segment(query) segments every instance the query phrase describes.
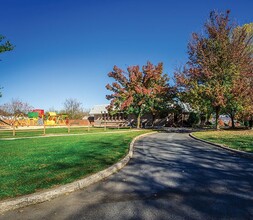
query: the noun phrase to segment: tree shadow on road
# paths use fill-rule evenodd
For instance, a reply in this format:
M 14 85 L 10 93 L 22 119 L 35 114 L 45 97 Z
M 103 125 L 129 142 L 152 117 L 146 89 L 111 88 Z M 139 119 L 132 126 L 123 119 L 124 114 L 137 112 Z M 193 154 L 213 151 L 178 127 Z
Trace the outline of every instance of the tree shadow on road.
M 230 153 L 205 144 L 200 143 L 186 136 L 182 137 L 178 135 L 178 139 L 174 138 L 173 143 L 169 143 L 165 144 L 165 140 L 161 138 L 155 139 L 155 144 L 153 138 L 146 138 L 136 143 L 135 156 L 125 168 L 117 174 L 109 178 L 102 184 L 97 184 L 93 190 L 97 192 L 101 192 L 101 196 L 96 203 L 85 206 L 76 214 L 70 215 L 71 218 L 78 218 L 84 216 L 88 219 L 93 217 L 95 211 L 98 217 L 105 219 L 163 219 L 176 218 L 199 219 L 253 219 L 253 169 L 252 160 L 248 159 L 244 159 Z M 107 212 L 115 207 L 113 212 Z

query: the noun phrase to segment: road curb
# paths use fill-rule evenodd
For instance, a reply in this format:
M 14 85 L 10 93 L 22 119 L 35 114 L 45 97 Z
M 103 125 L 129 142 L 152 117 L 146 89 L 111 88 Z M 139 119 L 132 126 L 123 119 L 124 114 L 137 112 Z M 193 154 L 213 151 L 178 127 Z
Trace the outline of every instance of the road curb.
M 198 138 L 191 133 L 190 132 L 189 136 L 194 139 L 208 144 L 221 148 L 236 154 L 242 157 L 253 159 L 253 154 L 251 153 L 249 153 L 242 151 L 230 148 L 224 145 L 211 142 Z
M 26 206 L 43 202 L 48 201 L 59 196 L 73 192 L 77 190 L 82 189 L 90 185 L 102 180 L 123 168 L 129 161 L 133 156 L 134 145 L 135 141 L 145 136 L 153 134 L 158 132 L 152 132 L 143 134 L 136 137 L 131 141 L 128 154 L 120 161 L 106 169 L 94 174 L 80 180 L 75 181 L 71 183 L 57 187 L 52 189 L 44 190 L 40 192 L 27 195 L 16 198 L 10 199 L 0 202 L 0 214 L 7 211 L 16 209 L 21 208 Z

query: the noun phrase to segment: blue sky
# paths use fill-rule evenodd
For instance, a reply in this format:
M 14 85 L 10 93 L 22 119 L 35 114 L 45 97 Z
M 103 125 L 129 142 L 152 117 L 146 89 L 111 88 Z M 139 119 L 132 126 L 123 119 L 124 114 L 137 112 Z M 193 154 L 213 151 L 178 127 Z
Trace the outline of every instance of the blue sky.
M 111 81 L 106 74 L 116 65 L 124 69 L 130 65 L 144 65 L 148 60 L 155 64 L 163 61 L 165 73 L 172 77 L 175 67 L 185 62 L 187 58 L 187 44 L 193 32 L 200 32 L 211 10 L 223 11 L 231 9 L 231 18 L 239 24 L 253 22 L 253 0 L 205 0 L 180 0 L 176 1 L 168 0 L 68 0 L 0 0 L 1 11 L 0 16 L 1 25 L 0 34 L 4 35 L 15 45 L 15 49 L 11 52 L 0 54 L 0 86 L 5 87 L 1 90 L 3 95 L 0 99 L 0 105 L 14 98 L 18 98 L 30 104 L 36 108 L 41 108 L 46 110 L 50 108 L 61 109 L 66 98 L 75 98 L 83 103 L 83 108 L 90 108 L 94 105 L 108 103 L 104 96 L 109 93 L 105 88 L 106 84 Z

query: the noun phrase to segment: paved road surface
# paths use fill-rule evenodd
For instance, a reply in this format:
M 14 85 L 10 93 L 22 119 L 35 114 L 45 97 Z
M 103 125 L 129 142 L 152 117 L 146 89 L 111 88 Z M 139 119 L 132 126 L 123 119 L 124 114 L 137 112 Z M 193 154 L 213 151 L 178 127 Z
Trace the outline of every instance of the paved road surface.
M 92 185 L 86 189 L 62 196 L 51 201 L 24 208 L 19 210 L 8 212 L 0 216 L 0 219 L 23 219 L 27 220 L 46 219 L 99 219 L 176 219 L 253 219 L 253 160 L 241 158 L 226 151 L 191 139 L 188 134 L 176 133 L 159 133 L 144 138 L 136 142 L 134 157 L 125 168 L 118 173 L 97 184 Z

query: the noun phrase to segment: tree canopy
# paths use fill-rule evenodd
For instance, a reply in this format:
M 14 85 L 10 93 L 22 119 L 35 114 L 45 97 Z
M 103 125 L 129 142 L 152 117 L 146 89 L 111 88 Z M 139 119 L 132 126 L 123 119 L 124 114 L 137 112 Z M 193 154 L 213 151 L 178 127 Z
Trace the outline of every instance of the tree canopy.
M 111 85 L 107 83 L 106 88 L 114 93 L 106 96 L 107 100 L 111 100 L 109 110 L 120 111 L 125 111 L 128 113 L 134 113 L 137 117 L 137 127 L 140 128 L 140 117 L 146 112 L 151 112 L 154 114 L 159 108 L 160 110 L 168 98 L 171 90 L 170 90 L 168 82 L 169 79 L 167 75 L 163 73 L 163 64 L 159 63 L 155 67 L 151 62 L 147 62 L 147 65 L 143 65 L 142 71 L 138 65 L 128 67 L 126 72 L 114 65 L 113 71 L 107 75 L 115 80 Z
M 7 40 L 6 42 L 5 37 L 0 34 L 0 53 L 3 53 L 4 52 L 13 50 L 14 46 Z M 1 90 L 0 92 L 0 98 L 2 95 Z M 0 60 L 1 62 L 1 58 Z
M 67 114 L 68 114 L 68 115 L 70 119 L 82 119 L 84 115 L 85 114 L 83 109 L 82 107 L 82 103 L 77 100 L 78 99 L 69 98 L 67 99 L 66 99 L 64 103 L 64 107 L 63 112 Z
M 5 51 L 10 51 L 14 49 L 14 46 L 9 42 L 11 41 L 5 40 L 5 37 L 1 35 L 0 36 L 0 53 L 7 52 Z
M 2 115 L 7 115 L 5 116 L 11 115 L 13 116 L 19 114 L 26 114 L 33 109 L 33 106 L 32 106 L 28 103 L 16 98 L 17 99 L 12 99 L 10 102 L 3 104 L 0 108 Z
M 182 71 L 176 72 L 175 76 L 177 84 L 181 93 L 185 95 L 191 103 L 197 107 L 202 108 L 203 106 L 212 107 L 216 113 L 216 127 L 217 127 L 218 118 L 221 111 L 224 110 L 228 113 L 236 112 L 245 104 L 244 100 L 250 93 L 252 83 L 253 71 L 252 49 L 250 49 L 252 44 L 252 34 L 250 34 L 246 27 L 238 28 L 230 22 L 228 10 L 225 14 L 212 11 L 210 14 L 209 20 L 204 25 L 205 34 L 203 35 L 193 33 L 192 38 L 188 45 L 188 50 L 189 60 Z

